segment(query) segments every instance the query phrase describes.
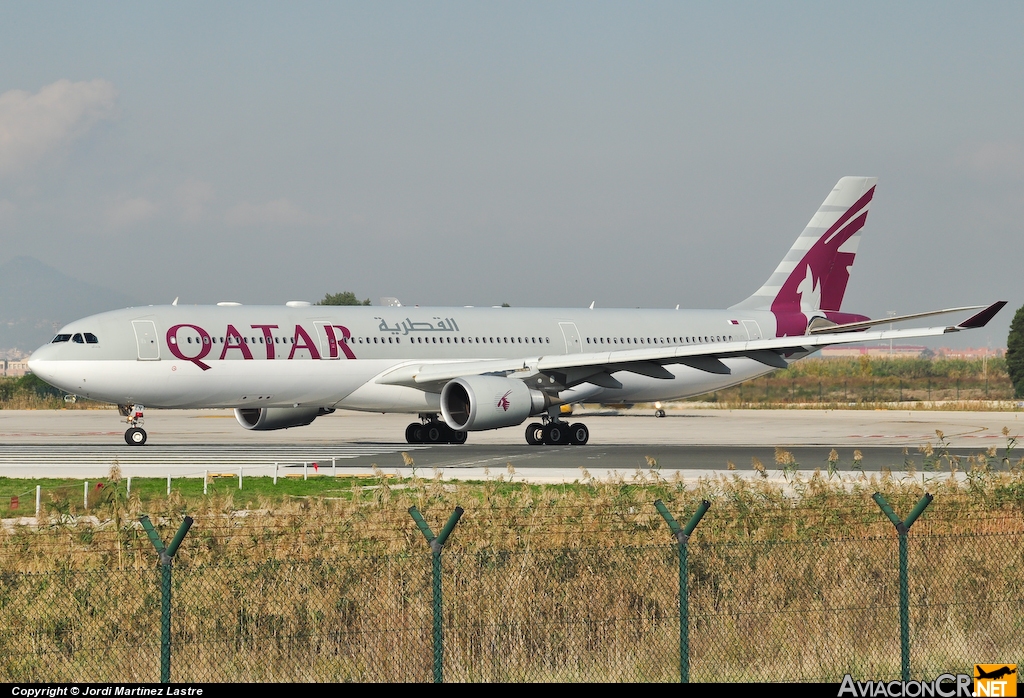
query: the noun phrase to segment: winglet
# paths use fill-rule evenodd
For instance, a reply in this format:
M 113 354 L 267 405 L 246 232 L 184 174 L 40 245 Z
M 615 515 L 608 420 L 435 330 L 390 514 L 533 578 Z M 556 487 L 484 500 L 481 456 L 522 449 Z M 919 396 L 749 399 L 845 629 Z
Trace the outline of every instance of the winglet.
M 997 301 L 986 308 L 957 325 L 956 329 L 971 329 L 984 327 L 1007 303 L 1007 301 Z

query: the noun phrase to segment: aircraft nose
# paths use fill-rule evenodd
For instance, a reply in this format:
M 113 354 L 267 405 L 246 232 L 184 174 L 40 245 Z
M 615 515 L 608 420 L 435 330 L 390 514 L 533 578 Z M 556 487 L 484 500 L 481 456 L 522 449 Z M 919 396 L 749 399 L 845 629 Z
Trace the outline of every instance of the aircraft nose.
M 38 377 L 48 382 L 53 376 L 54 360 L 54 349 L 49 345 L 44 345 L 31 354 L 28 360 L 28 366 L 31 372 Z

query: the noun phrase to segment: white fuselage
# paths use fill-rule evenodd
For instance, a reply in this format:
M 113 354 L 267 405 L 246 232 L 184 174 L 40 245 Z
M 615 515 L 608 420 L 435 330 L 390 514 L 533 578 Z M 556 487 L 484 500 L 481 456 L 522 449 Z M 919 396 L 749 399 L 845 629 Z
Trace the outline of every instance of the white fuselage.
M 103 313 L 70 323 L 58 332 L 69 339 L 42 346 L 30 359 L 31 370 L 42 379 L 70 393 L 105 402 L 167 408 L 323 407 L 385 412 L 437 412 L 440 392 L 376 381 L 391 370 L 414 363 L 522 358 L 750 340 L 775 337 L 775 317 L 766 311 L 707 310 L 439 308 L 328 306 L 228 306 L 150 306 Z M 559 400 L 614 403 L 666 400 L 703 394 L 765 374 L 774 369 L 745 357 L 722 359 L 732 372 L 725 376 L 677 364 L 665 366 L 673 378 L 654 378 L 624 371 L 615 373 L 620 389 L 584 383 L 561 392 Z M 80 340 L 87 332 L 93 336 L 93 344 Z

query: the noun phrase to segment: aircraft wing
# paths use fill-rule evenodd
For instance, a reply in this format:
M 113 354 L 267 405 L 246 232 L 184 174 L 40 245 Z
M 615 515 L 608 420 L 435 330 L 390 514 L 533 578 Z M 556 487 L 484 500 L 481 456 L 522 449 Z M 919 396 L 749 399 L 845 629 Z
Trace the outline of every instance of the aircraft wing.
M 439 362 L 412 362 L 396 367 L 377 378 L 376 383 L 414 387 L 431 392 L 438 391 L 448 380 L 469 375 L 494 374 L 526 378 L 541 375 L 554 379 L 562 389 L 587 382 L 610 388 L 621 387 L 611 374 L 621 370 L 657 378 L 669 379 L 674 376 L 663 367 L 669 364 L 680 364 L 715 374 L 729 374 L 731 369 L 720 359 L 742 357 L 755 360 L 773 368 L 787 368 L 786 355 L 812 352 L 827 346 L 867 342 L 938 336 L 984 326 L 1007 302 L 999 301 L 957 325 L 865 332 L 846 331 L 755 340 L 669 346 L 521 358 Z

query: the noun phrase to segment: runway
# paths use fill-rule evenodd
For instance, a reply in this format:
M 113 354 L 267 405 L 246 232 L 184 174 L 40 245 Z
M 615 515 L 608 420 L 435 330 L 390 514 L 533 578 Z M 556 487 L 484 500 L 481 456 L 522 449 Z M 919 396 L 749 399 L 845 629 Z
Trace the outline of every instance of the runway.
M 1018 412 L 723 410 L 690 407 L 670 410 L 666 418 L 656 419 L 651 411 L 584 410 L 570 419 L 588 424 L 592 435 L 588 446 L 526 446 L 521 427 L 471 434 L 466 445 L 411 445 L 401 441 L 409 416 L 335 412 L 306 427 L 270 432 L 250 432 L 239 427 L 229 410 L 148 411 L 145 427 L 151 436 L 144 447 L 128 447 L 123 440 L 123 424 L 112 410 L 0 411 L 0 476 L 102 478 L 116 462 L 125 475 L 140 477 L 200 477 L 208 473 L 238 473 L 253 476 L 306 472 L 309 476 L 369 474 L 376 468 L 405 477 L 415 471 L 422 476 L 480 480 L 498 477 L 553 482 L 635 476 L 692 479 L 726 474 L 760 478 L 753 464 L 757 458 L 771 478 L 781 477 L 784 467 L 776 462 L 777 447 L 793 455 L 791 468 L 808 476 L 817 468 L 826 471 L 832 449 L 838 457 L 838 470 L 844 473 L 921 470 L 928 464 L 927 448 L 964 459 L 989 451 L 997 462 L 1008 456 L 1015 462 L 1024 452 L 1014 452 L 1010 438 L 1024 430 Z

